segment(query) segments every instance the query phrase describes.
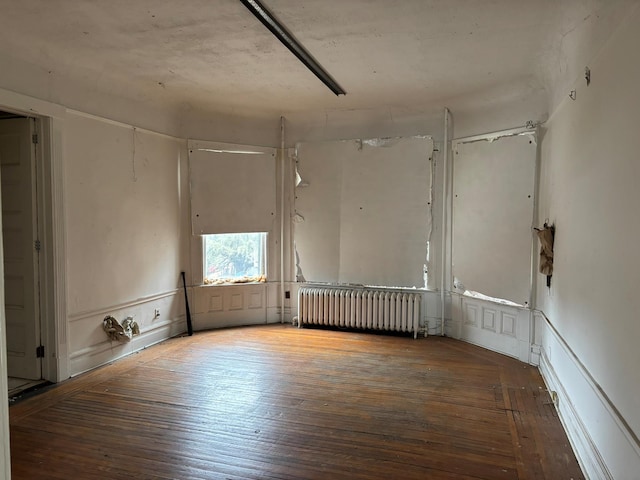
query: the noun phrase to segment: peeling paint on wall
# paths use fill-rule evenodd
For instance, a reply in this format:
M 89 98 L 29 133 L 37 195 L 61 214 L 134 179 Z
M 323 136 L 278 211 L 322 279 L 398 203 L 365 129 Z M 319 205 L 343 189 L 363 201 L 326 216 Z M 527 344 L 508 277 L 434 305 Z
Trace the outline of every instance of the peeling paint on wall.
M 300 257 L 296 246 L 294 241 L 295 260 L 296 264 L 296 282 L 306 282 L 300 263 Z

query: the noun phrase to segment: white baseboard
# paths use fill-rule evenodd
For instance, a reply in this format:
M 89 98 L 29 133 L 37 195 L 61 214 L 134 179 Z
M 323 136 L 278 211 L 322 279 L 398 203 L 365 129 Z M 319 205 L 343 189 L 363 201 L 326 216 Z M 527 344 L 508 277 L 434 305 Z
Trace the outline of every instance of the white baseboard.
M 92 311 L 74 314 L 69 320 L 69 375 L 73 376 L 122 357 L 186 331 L 183 299 L 180 290 L 171 291 Z M 129 343 L 111 342 L 101 327 L 106 314 L 112 315 L 120 322 L 128 316 L 133 317 L 140 327 L 141 334 L 133 338 Z M 156 308 L 160 315 L 156 317 L 155 312 Z
M 586 477 L 591 480 L 630 480 L 640 478 L 640 449 L 636 436 L 600 387 L 574 354 L 562 338 L 549 323 L 545 322 L 542 326 L 542 346 L 540 350 L 540 370 L 548 389 L 556 394 L 559 415 L 580 465 Z
M 73 353 L 70 357 L 70 366 L 71 376 L 75 376 L 124 357 L 184 332 L 185 328 L 184 318 L 172 321 L 164 322 L 134 338 L 130 342 L 122 343 L 107 340 L 99 344 L 93 345 Z
M 547 357 L 543 353 L 540 358 L 540 370 L 548 389 L 556 399 L 556 407 L 563 426 L 582 469 L 588 479 L 602 479 L 613 480 L 613 477 L 609 471 L 598 449 L 572 403 L 568 394 L 560 382 Z

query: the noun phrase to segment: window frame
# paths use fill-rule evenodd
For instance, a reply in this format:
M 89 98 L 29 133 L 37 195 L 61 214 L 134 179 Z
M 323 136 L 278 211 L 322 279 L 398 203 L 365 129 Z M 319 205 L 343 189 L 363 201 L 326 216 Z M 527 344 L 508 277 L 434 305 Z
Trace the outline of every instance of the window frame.
M 266 283 L 268 276 L 268 260 L 269 250 L 268 246 L 269 232 L 228 232 L 230 233 L 206 234 L 200 235 L 201 239 L 201 243 L 202 255 L 201 259 L 202 277 L 202 285 L 207 286 L 234 285 Z M 208 273 L 207 256 L 207 237 L 227 235 L 242 235 L 244 234 L 253 234 L 260 235 L 259 243 L 261 250 L 259 254 L 259 271 L 261 272 L 254 276 L 239 276 L 214 279 L 210 277 Z M 255 278 L 255 280 L 246 281 L 247 278 Z

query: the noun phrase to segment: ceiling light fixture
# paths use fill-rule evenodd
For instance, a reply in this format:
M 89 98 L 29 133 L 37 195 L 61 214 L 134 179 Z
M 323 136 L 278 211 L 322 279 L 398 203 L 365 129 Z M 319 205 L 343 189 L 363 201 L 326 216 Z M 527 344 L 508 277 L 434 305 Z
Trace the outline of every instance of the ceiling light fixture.
M 274 16 L 259 0 L 240 0 L 261 22 L 267 28 L 315 75 L 336 95 L 346 95 L 346 93 L 332 77 L 294 37 Z

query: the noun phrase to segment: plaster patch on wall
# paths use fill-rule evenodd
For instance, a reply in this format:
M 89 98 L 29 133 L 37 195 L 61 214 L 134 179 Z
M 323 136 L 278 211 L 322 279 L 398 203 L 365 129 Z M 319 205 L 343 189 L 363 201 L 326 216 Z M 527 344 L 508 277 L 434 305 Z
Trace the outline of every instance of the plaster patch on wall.
M 511 131 L 461 140 L 454 144 L 452 270 L 457 283 L 464 282 L 464 286 L 458 285 L 457 289 L 466 292 L 478 292 L 489 297 L 508 300 L 519 305 L 526 305 L 530 298 L 532 233 L 536 160 L 536 147 L 531 139 L 534 132 Z
M 469 144 L 479 142 L 487 142 L 492 143 L 498 140 L 513 137 L 521 137 L 519 136 L 528 137 L 532 144 L 537 144 L 537 138 L 536 129 L 539 124 L 538 122 L 528 121 L 527 124 L 528 131 L 522 131 L 520 127 L 512 130 L 508 130 L 471 137 L 453 140 L 459 145 Z
M 360 150 L 364 146 L 375 147 L 373 148 L 380 147 L 390 147 L 394 145 L 398 142 L 399 138 L 395 137 L 393 138 L 376 138 L 359 140 L 361 145 Z
M 428 261 L 429 239 L 431 227 L 431 204 L 433 142 L 430 136 L 403 137 L 348 140 L 303 144 L 296 146 L 300 176 L 309 182 L 307 188 L 297 188 L 295 210 L 304 213 L 305 223 L 296 225 L 295 236 L 299 258 L 305 266 L 305 274 L 309 281 L 321 282 L 421 288 L 425 285 L 425 266 Z
M 196 235 L 203 234 L 252 232 L 272 232 L 274 225 L 276 210 L 276 150 L 271 148 L 203 141 L 188 140 L 189 152 L 192 233 Z
M 359 140 L 361 147 L 366 146 L 376 148 L 382 147 L 383 148 L 393 147 L 407 137 L 381 137 L 379 138 L 375 138 L 363 139 Z M 419 139 L 427 139 L 431 140 L 432 136 L 413 136 L 408 138 Z

